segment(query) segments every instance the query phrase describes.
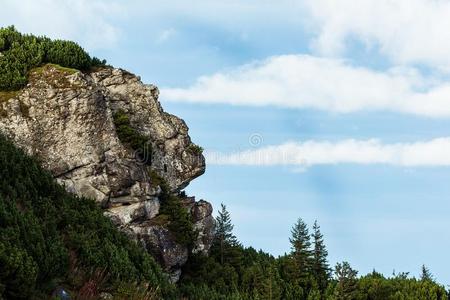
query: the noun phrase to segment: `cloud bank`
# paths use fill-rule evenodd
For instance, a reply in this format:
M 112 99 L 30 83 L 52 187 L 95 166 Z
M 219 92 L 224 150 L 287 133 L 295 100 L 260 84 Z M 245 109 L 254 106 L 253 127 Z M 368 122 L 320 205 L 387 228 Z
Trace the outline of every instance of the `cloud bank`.
M 222 165 L 274 166 L 291 166 L 303 168 L 316 165 L 351 164 L 360 164 L 364 165 L 379 164 L 408 167 L 419 167 L 450 166 L 450 137 L 444 137 L 431 140 L 411 143 L 402 143 L 384 144 L 378 140 L 357 140 L 351 139 L 335 142 L 321 141 L 289 142 L 279 145 L 270 146 L 234 153 L 206 152 L 207 164 Z
M 206 47 L 208 53 L 216 53 L 214 39 L 204 38 L 208 31 L 198 33 L 198 28 L 215 29 L 209 33 L 222 33 L 224 38 L 236 41 L 244 48 L 247 38 L 253 46 L 267 39 L 268 32 L 274 37 L 287 35 L 286 41 L 298 41 L 298 46 L 310 45 L 309 54 L 275 56 L 238 67 L 232 70 L 200 77 L 189 87 L 162 89 L 162 100 L 263 106 L 268 105 L 291 108 L 310 108 L 341 113 L 363 111 L 390 111 L 432 117 L 450 117 L 450 84 L 447 80 L 450 69 L 450 2 L 442 0 L 343 0 L 339 1 L 323 0 L 280 0 L 275 7 L 271 1 L 231 1 L 225 2 L 200 0 L 195 5 L 179 0 L 161 2 L 140 0 L 128 3 L 117 0 L 26 0 L 22 1 L 2 0 L 0 12 L 0 26 L 15 24 L 21 31 L 48 35 L 52 37 L 75 40 L 90 50 L 97 49 L 110 49 L 122 38 L 121 31 L 134 29 L 138 34 L 155 28 L 154 39 L 159 46 L 176 39 L 193 41 Z M 345 58 L 351 58 L 355 40 L 359 47 L 388 59 L 393 67 L 382 71 L 354 65 Z M 421 73 L 423 65 L 431 68 L 431 73 Z M 134 28 L 134 22 L 147 26 Z M 194 56 L 205 52 L 194 52 Z M 219 15 L 209 12 L 220 11 Z
M 390 111 L 434 117 L 450 117 L 450 83 L 440 81 L 434 78 L 424 78 L 415 69 L 407 68 L 393 68 L 385 72 L 380 72 L 361 67 L 356 67 L 343 60 L 328 58 L 321 58 L 308 55 L 285 55 L 272 57 L 266 60 L 245 65 L 231 71 L 200 77 L 192 86 L 185 88 L 162 88 L 162 96 L 163 100 L 208 103 L 221 103 L 256 106 L 271 105 L 290 108 L 310 108 L 334 112 L 345 113 L 367 110 Z
M 335 1 L 331 0 L 302 0 L 306 10 L 307 23 L 315 34 L 312 43 L 313 49 L 324 55 L 340 55 L 347 50 L 347 42 L 351 39 L 360 41 L 368 47 L 376 47 L 381 53 L 389 58 L 396 64 L 409 64 L 422 63 L 434 67 L 450 69 L 450 30 L 450 2 L 445 0 L 360 0 L 356 1 L 348 0 Z

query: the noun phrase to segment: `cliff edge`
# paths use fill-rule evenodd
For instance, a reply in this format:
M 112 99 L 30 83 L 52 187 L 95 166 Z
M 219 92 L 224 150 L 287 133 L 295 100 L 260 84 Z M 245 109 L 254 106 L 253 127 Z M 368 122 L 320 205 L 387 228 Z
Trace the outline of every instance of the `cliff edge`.
M 180 274 L 180 268 L 187 260 L 189 247 L 179 243 L 167 225 L 168 221 L 160 216 L 162 187 L 161 180 L 165 183 L 171 194 L 179 195 L 185 208 L 191 215 L 194 228 L 198 234 L 191 251 L 207 253 L 212 243 L 214 224 L 211 204 L 202 200 L 197 202 L 193 197 L 186 197 L 179 193 L 191 181 L 205 172 L 205 160 L 199 147 L 193 144 L 188 134 L 188 127 L 182 119 L 164 112 L 158 100 L 159 91 L 155 86 L 142 84 L 140 78 L 126 71 L 109 67 L 102 67 L 88 74 L 50 64 L 30 71 L 28 85 L 7 100 L 0 101 L 0 130 L 28 153 L 37 157 L 42 163 L 67 190 L 76 194 L 94 199 L 117 226 L 142 245 L 157 258 L 176 282 Z M 123 137 L 124 131 L 138 136 L 143 147 L 138 147 Z M 120 132 L 118 117 L 126 126 Z

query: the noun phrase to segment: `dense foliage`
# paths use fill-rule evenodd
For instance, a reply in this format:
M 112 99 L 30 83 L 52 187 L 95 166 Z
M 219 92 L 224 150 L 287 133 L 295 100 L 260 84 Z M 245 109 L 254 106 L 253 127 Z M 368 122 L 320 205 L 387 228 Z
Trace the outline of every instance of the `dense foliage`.
M 180 286 L 180 293 L 191 299 L 274 299 L 317 300 L 448 300 L 448 295 L 444 288 L 433 281 L 430 271 L 424 267 L 420 279 L 410 278 L 403 273 L 387 278 L 375 271 L 363 277 L 358 277 L 357 272 L 346 262 L 337 264 L 332 275 L 327 260 L 327 252 L 319 226 L 316 221 L 310 235 L 307 225 L 300 219 L 293 227 L 291 241 L 292 248 L 289 254 L 276 258 L 266 253 L 250 248 L 242 247 L 232 232 L 233 228 L 230 215 L 224 206 L 217 216 L 215 240 L 209 257 L 198 255 L 193 255 L 185 267 Z
M 160 268 L 154 261 L 140 246 L 129 240 L 115 228 L 108 218 L 103 216 L 102 211 L 92 200 L 76 197 L 65 192 L 64 188 L 58 185 L 50 174 L 40 168 L 36 160 L 27 156 L 0 135 L 0 298 L 39 298 L 39 295 L 46 295 L 57 285 L 63 285 L 73 289 L 81 288 L 95 270 L 102 270 L 109 275 L 104 288 L 114 290 L 120 282 L 147 282 L 164 293 L 169 293 L 170 287 Z
M 60 65 L 64 67 L 82 70 L 86 70 L 94 66 L 106 64 L 106 61 L 101 61 L 96 58 L 92 58 L 77 44 L 71 41 L 54 40 L 44 37 L 38 37 L 31 35 L 24 35 L 20 33 L 12 26 L 5 28 L 0 28 L 0 90 L 4 91 L 17 90 L 24 86 L 27 82 L 28 72 L 33 68 L 46 63 L 51 63 Z

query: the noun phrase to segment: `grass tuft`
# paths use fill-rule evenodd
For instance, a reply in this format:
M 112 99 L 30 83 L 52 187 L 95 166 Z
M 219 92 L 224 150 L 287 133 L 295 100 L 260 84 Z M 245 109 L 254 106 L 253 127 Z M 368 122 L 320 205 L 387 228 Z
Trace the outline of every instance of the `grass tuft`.
M 63 67 L 57 64 L 48 63 L 39 67 L 33 68 L 30 72 L 30 74 L 34 74 L 39 75 L 43 74 L 45 71 L 52 67 L 56 69 L 58 71 L 66 74 L 67 75 L 71 75 L 81 71 L 71 68 Z
M 0 91 L 0 103 L 3 102 L 5 102 L 13 98 L 14 98 L 20 94 L 21 90 L 17 90 L 19 91 Z

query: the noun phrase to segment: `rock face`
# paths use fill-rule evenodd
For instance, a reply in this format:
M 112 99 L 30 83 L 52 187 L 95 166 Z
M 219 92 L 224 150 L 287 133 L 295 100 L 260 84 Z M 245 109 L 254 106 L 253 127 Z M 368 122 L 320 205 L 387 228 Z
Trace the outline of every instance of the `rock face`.
M 205 158 L 194 148 L 188 133 L 188 128 L 184 121 L 163 111 L 158 100 L 159 91 L 155 86 L 143 84 L 139 78 L 121 69 L 103 68 L 90 73 L 72 72 L 53 66 L 48 65 L 31 73 L 29 84 L 14 98 L 0 104 L 0 131 L 7 135 L 30 154 L 37 156 L 43 164 L 68 191 L 94 199 L 105 209 L 105 214 L 132 238 L 142 242 L 149 251 L 156 255 L 176 280 L 181 266 L 186 262 L 188 249 L 176 243 L 170 232 L 161 221 L 159 215 L 161 189 L 148 173 L 150 169 L 164 179 L 173 193 L 177 193 L 188 185 L 190 181 L 205 172 Z M 148 138 L 152 147 L 151 160 L 151 166 L 144 164 L 134 152 L 119 140 L 112 115 L 119 111 L 125 113 L 129 118 L 131 126 L 140 134 Z M 211 243 L 213 227 L 212 208 L 209 203 L 188 198 L 183 202 L 195 220 L 194 227 L 200 232 L 194 251 L 208 252 Z

